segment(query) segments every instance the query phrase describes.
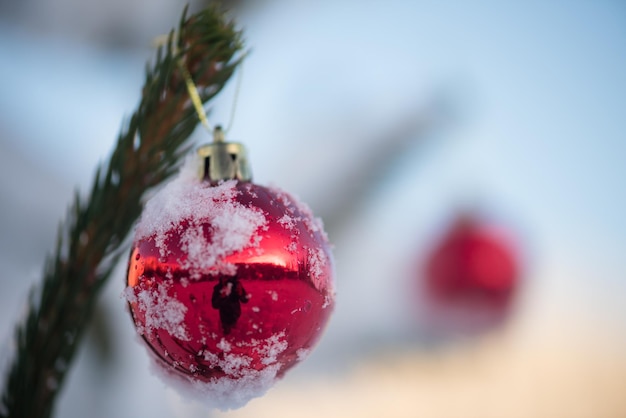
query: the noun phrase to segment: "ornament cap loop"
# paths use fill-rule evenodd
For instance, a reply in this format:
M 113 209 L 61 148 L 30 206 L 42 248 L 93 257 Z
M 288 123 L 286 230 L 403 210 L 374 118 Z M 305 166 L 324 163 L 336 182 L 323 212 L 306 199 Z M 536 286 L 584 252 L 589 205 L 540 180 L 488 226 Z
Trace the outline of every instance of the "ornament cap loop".
M 199 176 L 202 180 L 214 183 L 221 181 L 236 179 L 242 181 L 250 181 L 252 177 L 247 158 L 247 153 L 243 144 L 232 142 L 226 142 L 224 132 L 219 124 L 213 131 L 214 143 L 206 144 L 198 148 L 197 153 L 202 160 L 202 164 L 200 164 Z

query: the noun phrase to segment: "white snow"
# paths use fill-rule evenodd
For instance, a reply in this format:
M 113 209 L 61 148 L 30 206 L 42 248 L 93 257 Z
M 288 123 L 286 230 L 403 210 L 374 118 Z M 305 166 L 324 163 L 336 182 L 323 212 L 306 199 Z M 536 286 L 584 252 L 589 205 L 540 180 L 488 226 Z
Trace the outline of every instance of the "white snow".
M 335 295 L 334 288 L 330 288 L 332 289 L 329 289 L 329 294 L 325 295 L 324 300 L 324 304 L 322 305 L 322 309 L 325 309 L 330 306 L 334 300 Z
M 163 329 L 174 337 L 184 341 L 189 341 L 190 338 L 184 322 L 185 315 L 187 311 L 187 307 L 175 298 L 168 295 L 168 282 L 156 283 L 156 289 L 142 289 L 135 294 L 134 289 L 129 287 L 125 290 L 124 294 L 130 303 L 136 303 L 137 309 L 145 315 L 145 322 L 144 326 L 138 326 L 137 329 L 140 334 L 145 334 L 149 338 L 155 329 Z
M 225 352 L 230 352 L 232 347 L 230 343 L 223 338 L 222 338 L 218 344 L 217 343 L 217 348 Z
M 255 348 L 256 352 L 263 357 L 261 361 L 263 364 L 268 365 L 276 363 L 278 355 L 282 353 L 289 345 L 285 339 L 285 332 L 283 332 L 276 334 L 269 338 L 258 342 Z
M 293 219 L 303 221 L 308 231 L 312 235 L 319 233 L 323 240 L 328 244 L 328 237 L 324 230 L 322 220 L 314 215 L 312 211 L 308 205 L 295 196 L 277 187 L 271 187 L 270 189 L 275 195 L 278 201 L 288 209 L 286 210 L 293 215 L 295 214 L 294 207 L 303 217 L 294 217 Z M 281 220 L 286 221 L 283 216 L 279 221 L 282 224 Z
M 302 361 L 308 357 L 311 351 L 312 350 L 308 349 L 301 348 L 296 351 L 296 356 L 297 354 L 298 361 Z
M 327 263 L 327 259 L 326 255 L 323 250 L 324 249 L 319 248 L 315 249 L 309 248 L 307 252 L 308 254 L 308 263 L 310 268 L 311 278 L 314 285 L 316 289 L 320 290 L 322 287 L 322 281 L 325 267 Z
M 282 352 L 287 349 L 288 345 L 284 331 L 266 339 L 252 340 L 250 342 L 237 344 L 240 347 L 252 347 L 253 352 L 259 355 L 265 367 L 261 370 L 257 370 L 251 367 L 252 360 L 250 356 L 230 352 L 221 358 L 215 353 L 206 351 L 198 353 L 213 367 L 220 367 L 228 376 L 213 379 L 209 382 L 205 382 L 182 375 L 170 368 L 154 357 L 152 369 L 163 381 L 177 390 L 182 397 L 204 404 L 209 407 L 224 410 L 239 408 L 252 399 L 263 395 L 275 383 L 277 374 L 281 366 L 277 359 Z M 231 350 L 232 345 L 223 340 L 219 344 L 227 344 Z
M 277 222 L 282 225 L 285 229 L 292 230 L 295 226 L 295 222 L 300 219 L 299 218 L 295 218 L 291 216 L 287 213 L 285 213 Z
M 235 266 L 220 261 L 226 256 L 249 247 L 258 247 L 262 237 L 258 232 L 267 228 L 267 220 L 262 210 L 254 207 L 247 207 L 236 201 L 236 197 L 240 192 L 236 189 L 237 180 L 230 180 L 212 187 L 201 181 L 196 174 L 196 158 L 189 158 L 176 178 L 169 183 L 151 199 L 146 204 L 140 220 L 136 228 L 135 240 L 153 237 L 162 257 L 168 255 L 167 240 L 173 231 L 181 234 L 182 250 L 188 254 L 185 267 L 190 268 L 191 278 L 197 278 L 201 274 L 208 272 L 214 273 L 235 274 Z M 189 221 L 189 227 L 182 231 L 179 224 L 184 220 Z M 210 226 L 210 231 L 203 230 L 202 224 Z
M 221 361 L 223 371 L 228 375 L 236 377 L 241 377 L 245 376 L 250 369 L 250 365 L 252 361 L 252 358 L 248 356 L 233 354 L 226 354 L 223 361 Z
M 291 252 L 289 253 L 294 253 L 297 251 L 298 247 L 298 245 L 296 241 L 292 241 L 288 246 L 286 246 L 287 251 Z M 292 240 L 294 237 L 295 236 L 292 236 Z

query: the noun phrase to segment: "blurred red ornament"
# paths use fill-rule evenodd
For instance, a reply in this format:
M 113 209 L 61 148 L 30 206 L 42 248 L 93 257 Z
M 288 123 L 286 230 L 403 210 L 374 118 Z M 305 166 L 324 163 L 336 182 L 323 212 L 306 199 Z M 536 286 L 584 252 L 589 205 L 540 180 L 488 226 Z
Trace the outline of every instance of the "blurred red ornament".
M 274 381 L 307 355 L 319 338 L 330 316 L 334 303 L 334 279 L 330 246 L 320 223 L 307 208 L 285 192 L 247 182 L 249 174 L 225 174 L 236 179 L 215 181 L 215 175 L 205 165 L 203 182 L 194 173 L 182 174 L 147 204 L 137 229 L 129 264 L 127 297 L 135 324 L 141 336 L 166 370 L 190 382 L 223 407 L 241 406 L 250 398 L 262 394 Z M 211 156 L 204 156 L 207 164 L 216 163 Z M 245 163 L 245 155 L 238 155 L 240 165 Z
M 442 326 L 456 326 L 461 329 L 465 327 L 472 329 L 498 324 L 507 317 L 514 299 L 519 283 L 519 272 L 518 257 L 512 242 L 502 231 L 469 216 L 461 216 L 452 226 L 427 259 L 425 267 L 425 292 L 433 315 L 440 317 L 435 321 Z

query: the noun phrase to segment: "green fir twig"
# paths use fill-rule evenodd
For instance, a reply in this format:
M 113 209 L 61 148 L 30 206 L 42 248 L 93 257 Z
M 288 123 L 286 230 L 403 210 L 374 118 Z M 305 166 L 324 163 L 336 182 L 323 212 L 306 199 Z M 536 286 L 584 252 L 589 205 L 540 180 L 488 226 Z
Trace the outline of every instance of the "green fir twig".
M 14 343 L 15 353 L 6 375 L 0 401 L 0 417 L 21 417 L 38 418 L 51 416 L 56 399 L 95 305 L 95 301 L 121 255 L 126 254 L 125 239 L 141 211 L 143 198 L 148 190 L 167 179 L 176 169 L 182 155 L 189 151 L 188 139 L 198 124 L 198 118 L 191 104 L 180 69 L 181 64 L 187 68 L 196 84 L 203 103 L 211 99 L 221 90 L 240 62 L 242 46 L 241 33 L 214 7 L 189 17 L 183 14 L 176 38 L 172 30 L 165 45 L 159 48 L 155 62 L 148 67 L 140 104 L 121 133 L 109 160 L 97 168 L 91 191 L 84 200 L 77 193 L 65 221 L 61 224 L 55 252 L 47 257 L 40 286 L 29 294 L 27 317 L 16 326 Z

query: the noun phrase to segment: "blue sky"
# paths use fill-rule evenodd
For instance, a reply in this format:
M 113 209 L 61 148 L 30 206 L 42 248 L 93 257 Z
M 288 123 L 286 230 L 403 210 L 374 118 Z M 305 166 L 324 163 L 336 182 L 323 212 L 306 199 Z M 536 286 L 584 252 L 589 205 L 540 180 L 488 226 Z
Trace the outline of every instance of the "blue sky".
M 338 166 L 353 147 L 377 146 L 360 142 L 370 134 L 386 131 L 403 109 L 441 89 L 448 89 L 460 108 L 461 120 L 438 148 L 427 152 L 417 146 L 380 191 L 389 201 L 383 210 L 395 212 L 397 206 L 419 208 L 421 220 L 397 218 L 397 222 L 420 225 L 438 220 L 450 206 L 468 200 L 485 201 L 485 210 L 501 207 L 522 225 L 538 252 L 574 265 L 584 264 L 610 270 L 603 280 L 625 283 L 623 253 L 626 246 L 626 166 L 623 160 L 626 155 L 626 9 L 620 2 L 450 2 L 275 2 L 256 7 L 241 18 L 252 53 L 246 63 L 232 138 L 245 141 L 250 148 L 256 177 L 321 201 L 331 186 L 311 155 Z M 4 62 L 0 66 L 0 123 L 9 134 L 3 137 L 66 182 L 87 185 L 95 163 L 107 156 L 122 120 L 136 103 L 145 60 L 151 51 L 104 52 L 78 40 L 58 39 L 44 40 L 15 27 L 4 26 L 0 46 Z M 211 119 L 226 123 L 234 91 L 232 85 L 220 96 Z M 208 140 L 200 131 L 198 141 Z

